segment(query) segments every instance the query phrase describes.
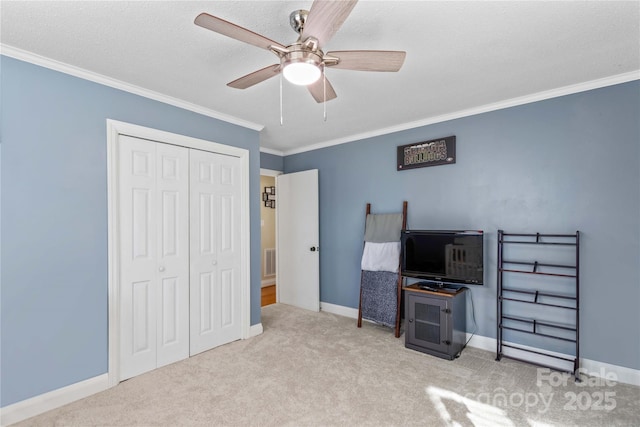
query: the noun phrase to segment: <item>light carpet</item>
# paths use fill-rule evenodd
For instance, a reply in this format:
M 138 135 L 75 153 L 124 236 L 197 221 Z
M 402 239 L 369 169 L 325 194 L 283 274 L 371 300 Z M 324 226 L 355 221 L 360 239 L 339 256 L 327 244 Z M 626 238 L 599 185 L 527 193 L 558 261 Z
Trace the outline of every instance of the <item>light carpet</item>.
M 390 329 L 368 323 L 358 330 L 355 320 L 323 312 L 315 313 L 279 304 L 262 308 L 263 335 L 228 344 L 126 381 L 113 388 L 17 424 L 21 426 L 339 426 L 372 425 L 485 426 L 640 426 L 640 388 L 623 384 L 596 384 L 594 379 L 578 387 L 570 377 L 565 384 L 536 383 L 537 371 L 535 366 L 508 360 L 496 362 L 494 353 L 467 347 L 458 359 L 449 361 L 404 348 L 404 336 L 397 340 Z

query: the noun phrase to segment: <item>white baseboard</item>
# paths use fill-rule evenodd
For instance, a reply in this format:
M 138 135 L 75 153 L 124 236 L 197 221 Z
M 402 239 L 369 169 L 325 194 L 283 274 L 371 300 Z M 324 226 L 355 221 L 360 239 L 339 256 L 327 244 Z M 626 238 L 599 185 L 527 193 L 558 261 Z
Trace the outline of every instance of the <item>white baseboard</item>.
M 2 427 L 19 422 L 94 394 L 100 392 L 109 388 L 108 374 L 103 374 L 98 376 L 27 399 L 2 408 L 0 418 L 0 424 Z
M 358 309 L 337 305 L 320 301 L 320 310 L 330 313 L 340 315 L 346 317 L 357 319 L 358 315 Z
M 587 359 L 581 359 L 581 369 L 589 375 L 600 377 L 610 376 L 611 373 L 615 374 L 616 379 L 615 381 L 633 385 L 640 386 L 640 370 L 633 369 L 625 367 Z
M 580 363 L 579 371 L 587 375 L 599 377 L 616 378 L 615 381 L 633 385 L 640 386 L 640 370 L 638 370 L 589 359 L 581 358 Z M 494 354 L 497 350 L 497 339 L 474 335 L 468 345 L 472 347 L 494 352 Z M 534 353 L 527 353 L 526 359 L 534 362 L 556 366 L 553 362 L 552 358 L 548 358 L 543 355 L 539 355 Z M 520 344 L 506 342 L 504 343 L 517 345 L 519 347 L 535 351 L 541 351 L 556 356 L 568 358 L 572 358 L 573 356 L 561 353 L 553 352 L 546 350 L 541 350 L 537 348 Z M 509 354 L 509 349 L 503 348 L 503 354 Z M 467 333 L 467 341 L 471 335 Z M 512 354 L 516 355 L 517 350 Z M 567 369 L 571 370 L 572 366 Z
M 110 388 L 108 374 L 104 374 L 58 389 L 0 408 L 0 427 L 4 427 L 27 419 L 43 413 L 52 410 Z M 263 327 L 261 322 L 250 326 L 249 333 L 249 338 L 257 336 L 263 333 Z
M 580 368 L 583 373 L 599 377 L 614 374 L 617 382 L 640 386 L 640 370 L 610 364 L 603 362 L 582 358 L 580 360 Z M 496 353 L 497 339 L 483 336 L 467 334 L 467 341 L 471 337 L 468 346 Z M 358 314 L 358 309 L 322 302 L 320 304 L 322 311 L 356 319 Z M 540 363 L 545 363 L 549 364 L 549 359 L 535 354 L 528 354 L 528 359 Z M 558 356 L 569 358 L 573 356 L 552 352 L 518 344 L 519 347 L 525 348 L 537 351 L 541 351 Z
M 573 371 L 573 362 L 561 359 L 557 359 L 556 357 L 567 359 L 574 359 L 571 355 L 541 349 L 534 347 L 506 341 L 503 344 L 516 346 L 525 350 L 525 351 L 520 350 L 509 347 L 503 347 L 502 353 L 506 357 L 511 356 L 531 361 L 531 362 L 555 367 L 560 370 L 569 371 Z M 497 339 L 488 337 L 475 335 L 471 338 L 471 334 L 467 333 L 465 339 L 470 340 L 468 346 L 496 353 L 497 349 Z M 542 354 L 527 352 L 526 350 L 548 353 L 549 357 Z M 585 360 L 582 358 L 581 363 Z
M 276 279 L 274 278 L 270 279 L 266 279 L 261 281 L 261 287 L 265 287 L 270 286 L 276 284 Z
M 262 334 L 263 332 L 263 328 L 262 323 L 257 323 L 259 324 L 251 325 L 250 327 L 249 334 L 249 338 L 251 338 Z
M 466 339 L 469 341 L 467 345 L 476 348 L 488 351 L 496 352 L 496 339 L 490 338 L 484 336 L 474 335 L 469 342 L 471 334 L 467 333 Z
M 104 374 L 58 389 L 0 408 L 0 427 L 4 427 L 27 419 L 43 413 L 52 410 L 110 388 L 108 374 Z M 257 336 L 263 333 L 263 327 L 261 322 L 250 326 L 249 333 L 249 338 Z
M 342 306 L 324 302 L 320 302 L 320 310 L 323 311 L 345 317 L 356 319 L 358 318 L 358 309 Z M 377 323 L 371 320 L 363 318 L 362 321 L 370 323 Z

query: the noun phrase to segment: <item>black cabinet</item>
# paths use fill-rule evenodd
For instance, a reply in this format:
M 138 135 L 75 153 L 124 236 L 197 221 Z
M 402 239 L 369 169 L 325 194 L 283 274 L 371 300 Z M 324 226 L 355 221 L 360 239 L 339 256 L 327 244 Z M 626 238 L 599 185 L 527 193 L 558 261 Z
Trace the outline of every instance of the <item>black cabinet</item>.
M 406 322 L 405 335 L 405 347 L 450 360 L 458 357 L 466 342 L 466 289 L 460 289 L 454 292 L 446 292 L 422 290 L 416 285 L 405 286 L 405 318 Z

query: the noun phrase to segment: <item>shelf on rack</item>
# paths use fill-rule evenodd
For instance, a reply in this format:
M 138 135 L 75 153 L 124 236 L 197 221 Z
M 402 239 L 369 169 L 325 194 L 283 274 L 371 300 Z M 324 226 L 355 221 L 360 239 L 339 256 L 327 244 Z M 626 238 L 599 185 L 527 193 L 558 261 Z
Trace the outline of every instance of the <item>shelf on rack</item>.
M 576 327 L 574 326 L 563 325 L 555 323 L 552 323 L 535 319 L 524 318 L 515 316 L 507 315 L 503 315 L 503 319 L 506 319 L 519 322 L 527 323 L 533 325 L 535 331 L 535 327 L 538 326 L 548 327 L 571 331 L 576 331 Z
M 547 302 L 543 302 L 539 301 L 539 297 L 548 298 L 561 299 L 573 301 L 577 301 L 577 297 L 566 295 L 547 292 L 533 291 L 522 290 L 520 289 L 508 288 L 502 287 L 502 295 L 497 296 L 499 299 L 505 301 L 512 301 L 530 304 L 561 308 L 572 310 L 578 309 L 574 306 L 558 304 L 554 304 Z M 507 292 L 517 293 L 529 295 L 533 295 L 535 299 L 530 300 L 512 297 L 507 297 L 503 295 Z
M 542 241 L 541 238 L 564 239 L 576 238 L 577 234 L 553 234 L 531 233 L 503 233 L 501 234 L 504 243 L 515 244 L 549 245 L 572 246 L 578 246 L 577 238 L 575 241 L 562 242 L 554 241 Z M 535 237 L 535 240 L 508 240 L 507 237 Z
M 505 237 L 526 237 L 549 238 L 558 238 L 575 237 L 575 234 L 556 234 L 534 233 L 508 233 L 504 232 L 501 234 Z M 539 243 L 544 243 L 543 241 Z M 532 242 L 535 243 L 537 242 Z
M 545 242 L 525 241 L 508 241 L 504 243 L 506 243 L 513 244 L 528 244 L 551 245 L 570 246 L 574 246 L 576 245 L 572 243 L 554 242 Z
M 509 330 L 546 337 L 563 341 L 576 343 L 576 340 L 571 338 L 563 337 L 556 335 L 552 335 L 545 333 L 539 331 L 538 327 L 547 328 L 552 328 L 571 332 L 575 332 L 576 328 L 573 326 L 561 325 L 533 319 L 522 318 L 520 317 L 503 315 L 501 319 L 516 322 L 525 323 L 532 326 L 531 330 L 505 325 L 502 321 L 499 325 L 499 328 L 503 330 Z
M 573 310 L 578 310 L 574 307 L 572 307 L 556 304 L 544 303 L 525 300 L 515 298 L 511 298 L 499 297 L 499 300 L 504 301 L 511 301 L 525 303 L 538 305 L 552 307 L 568 309 Z
M 519 351 L 540 355 L 546 357 L 564 361 L 572 363 L 575 367 L 575 358 L 562 356 L 548 352 L 535 350 L 530 349 L 511 344 L 503 343 L 502 347 L 510 348 Z M 526 363 L 529 363 L 538 366 L 545 367 L 557 370 L 561 370 L 556 366 L 551 365 L 524 359 L 511 355 L 506 354 L 502 354 L 502 357 Z M 575 373 L 569 370 L 562 370 L 564 371 L 570 373 Z
M 503 292 L 511 292 L 527 294 L 535 296 L 536 301 L 538 296 L 544 297 L 559 298 L 563 299 L 576 300 L 576 296 L 554 293 L 550 292 L 532 291 L 520 289 L 502 287 Z
M 501 324 L 500 323 L 500 328 L 504 330 L 508 330 L 520 332 L 538 336 L 569 342 L 575 343 L 578 342 L 574 339 L 567 338 L 548 334 L 537 332 L 527 330 L 519 328 L 505 326 Z
M 527 265 L 535 267 L 547 267 L 567 269 L 576 269 L 576 266 L 572 265 L 551 264 L 547 263 L 541 263 L 536 261 L 532 262 L 517 261 L 507 260 L 503 260 L 503 264 L 508 264 Z
M 574 278 L 577 276 L 573 275 L 554 273 L 534 272 L 522 270 L 508 269 L 500 269 L 501 272 L 510 272 L 519 273 L 530 274 L 539 275 L 550 276 L 563 277 Z

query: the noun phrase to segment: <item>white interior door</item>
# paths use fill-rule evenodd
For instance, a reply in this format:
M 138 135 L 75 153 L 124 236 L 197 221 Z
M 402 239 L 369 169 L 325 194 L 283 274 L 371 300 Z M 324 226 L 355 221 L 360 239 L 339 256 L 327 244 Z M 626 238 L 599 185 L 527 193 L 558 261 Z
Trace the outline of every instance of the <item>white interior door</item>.
M 310 170 L 295 173 L 276 176 L 277 205 L 276 209 L 277 223 L 277 270 L 278 284 L 277 289 L 279 302 L 314 311 L 319 311 L 319 212 L 318 189 L 318 170 Z
M 192 355 L 241 338 L 242 330 L 241 326 L 240 215 L 240 166 L 238 158 L 196 150 L 190 150 L 190 200 L 191 210 L 190 233 L 190 289 L 191 312 L 190 331 L 190 351 Z
M 120 218 L 120 350 L 120 381 L 164 365 L 188 357 L 188 174 L 188 149 L 165 145 L 126 136 L 120 136 L 120 188 L 119 192 Z

